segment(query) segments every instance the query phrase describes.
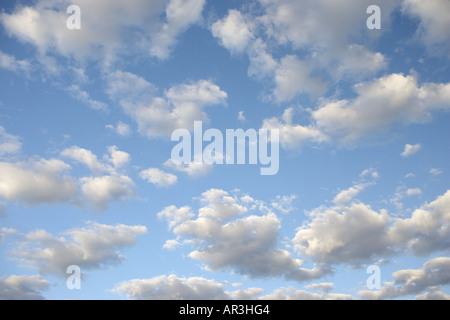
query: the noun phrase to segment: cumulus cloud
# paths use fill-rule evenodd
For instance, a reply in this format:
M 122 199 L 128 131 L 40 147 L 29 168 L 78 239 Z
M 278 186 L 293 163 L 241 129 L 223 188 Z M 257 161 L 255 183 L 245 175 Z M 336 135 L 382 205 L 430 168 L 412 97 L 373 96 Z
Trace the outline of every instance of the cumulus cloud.
M 225 289 L 230 285 L 227 283 L 222 283 L 200 277 L 182 278 L 172 274 L 168 276 L 164 275 L 148 279 L 136 279 L 123 282 L 115 286 L 112 292 L 119 294 L 125 294 L 128 299 L 138 300 L 220 300 L 243 299 L 253 299 L 261 293 L 262 289 L 256 288 L 252 288 L 245 290 L 240 290 L 229 292 Z
M 0 300 L 43 300 L 45 299 L 42 294 L 51 284 L 40 276 L 12 275 L 5 279 L 0 279 Z
M 387 226 L 390 221 L 390 217 L 385 213 L 378 213 L 374 211 L 367 205 L 360 203 L 353 203 L 343 209 L 333 208 L 327 208 L 320 212 L 316 212 L 312 221 L 299 229 L 294 237 L 293 242 L 297 251 L 317 261 L 328 263 L 358 263 L 362 261 L 370 261 L 374 255 L 385 255 L 389 253 L 389 242 L 387 238 Z
M 115 71 L 109 75 L 107 92 L 112 99 L 117 99 L 124 110 L 138 125 L 138 129 L 140 133 L 149 137 L 161 137 L 170 136 L 175 129 L 182 128 L 192 130 L 195 120 L 209 121 L 204 110 L 206 107 L 216 105 L 226 105 L 227 94 L 211 81 L 205 80 L 184 84 L 176 85 L 165 91 L 163 96 L 157 95 L 154 87 L 144 79 L 136 75 L 127 72 Z
M 312 125 L 305 126 L 298 124 L 294 124 L 292 118 L 295 111 L 292 107 L 285 110 L 281 119 L 274 117 L 263 121 L 262 129 L 278 129 L 280 134 L 280 143 L 283 148 L 288 149 L 295 149 L 299 148 L 305 144 L 308 143 L 316 144 L 328 141 L 328 136 Z
M 159 213 L 159 217 L 167 220 L 171 229 L 176 236 L 176 240 L 194 245 L 194 250 L 188 255 L 193 259 L 201 261 L 211 270 L 231 269 L 239 273 L 253 277 L 284 276 L 288 279 L 299 281 L 316 279 L 331 271 L 318 266 L 311 269 L 302 269 L 303 261 L 293 258 L 288 251 L 277 248 L 280 225 L 280 221 L 275 214 L 269 211 L 263 215 L 249 215 L 247 205 L 255 202 L 242 202 L 242 197 L 232 196 L 226 191 L 215 189 L 204 192 L 200 200 L 203 206 L 199 208 L 197 215 L 193 215 L 192 209 L 188 207 L 178 209 L 172 206 Z M 183 218 L 176 212 L 184 212 Z
M 12 256 L 21 262 L 32 267 L 37 268 L 41 275 L 52 274 L 60 276 L 65 278 L 67 267 L 71 265 L 78 265 L 82 271 L 94 269 L 99 269 L 104 267 L 121 263 L 125 259 L 120 252 L 121 249 L 134 245 L 138 236 L 146 233 L 148 229 L 144 226 L 131 226 L 120 224 L 114 226 L 89 222 L 85 227 L 72 229 L 65 232 L 59 236 L 55 236 L 44 230 L 37 230 L 24 235 L 21 240 L 17 243 L 17 248 L 11 251 Z
M 168 187 L 177 183 L 177 176 L 174 175 L 163 171 L 159 169 L 155 168 L 149 168 L 149 169 L 141 171 L 139 175 L 143 179 L 157 186 L 162 187 Z
M 326 102 L 311 113 L 315 125 L 322 131 L 339 139 L 344 142 L 352 142 L 366 135 L 379 133 L 390 129 L 395 125 L 407 125 L 417 123 L 423 123 L 432 119 L 432 114 L 440 110 L 448 110 L 447 102 L 450 98 L 450 84 L 436 83 L 424 83 L 419 86 L 416 78 L 412 76 L 405 76 L 401 74 L 391 74 L 368 82 L 360 83 L 355 86 L 357 97 L 352 100 L 343 100 Z
M 450 236 L 450 221 L 449 210 L 450 190 L 445 194 L 413 211 L 410 217 L 404 218 L 394 218 L 388 215 L 386 210 L 375 211 L 369 205 L 359 202 L 346 203 L 341 205 L 328 207 L 322 206 L 310 212 L 311 220 L 299 228 L 293 240 L 294 248 L 301 254 L 312 259 L 318 263 L 337 264 L 342 263 L 357 264 L 375 261 L 378 258 L 387 256 L 402 252 L 409 252 L 421 256 L 448 249 Z M 420 194 L 419 190 L 410 189 L 410 196 Z
M 68 17 L 66 10 L 72 3 L 68 1 L 49 0 L 26 6 L 18 6 L 10 13 L 4 13 L 0 14 L 0 20 L 8 33 L 22 41 L 34 45 L 41 56 L 56 52 L 57 54 L 82 61 L 88 59 L 103 61 L 107 66 L 119 57 L 126 56 L 130 53 L 131 48 L 133 52 L 150 53 L 157 58 L 166 58 L 175 45 L 177 37 L 191 25 L 199 21 L 205 0 L 182 1 L 178 0 L 132 0 L 125 3 L 119 0 L 101 0 L 93 2 L 88 0 L 79 0 L 76 4 L 80 7 L 82 16 L 81 29 L 74 32 L 65 27 L 65 23 Z M 166 19 L 159 19 L 162 15 Z
M 70 201 L 76 197 L 77 191 L 77 181 L 66 173 L 71 169 L 69 165 L 60 160 L 54 159 L 49 160 L 43 159 L 31 159 L 27 162 L 0 162 L 0 197 L 8 201 L 20 201 L 30 205 L 47 204 Z
M 378 300 L 387 299 L 391 299 L 405 296 L 418 294 L 427 291 L 432 291 L 420 296 L 422 299 L 425 298 L 443 298 L 448 299 L 448 295 L 436 292 L 436 287 L 438 287 L 450 284 L 450 258 L 446 257 L 439 257 L 428 261 L 424 264 L 422 269 L 408 269 L 397 271 L 392 274 L 394 281 L 393 283 L 385 283 L 385 286 L 379 290 L 374 291 L 363 290 L 357 293 L 364 299 Z
M 125 137 L 127 137 L 131 135 L 132 134 L 132 130 L 130 126 L 130 125 L 127 124 L 120 121 L 115 125 L 106 125 L 105 127 L 108 129 L 112 130 L 120 136 Z
M 402 157 L 408 157 L 418 152 L 422 147 L 422 145 L 421 144 L 409 145 L 411 144 L 406 144 L 404 148 L 404 150 L 401 154 Z
M 190 177 L 196 177 L 203 176 L 207 174 L 212 170 L 213 166 L 208 164 L 204 162 L 190 162 L 189 164 L 185 164 L 181 163 L 180 164 L 176 164 L 170 159 L 168 159 L 164 164 L 164 166 L 174 171 L 184 173 L 188 175 Z
M 159 31 L 151 38 L 150 54 L 161 59 L 166 59 L 169 55 L 175 44 L 178 36 L 187 29 L 191 25 L 200 21 L 203 8 L 206 0 L 170 0 L 165 10 L 166 22 L 162 24 Z
M 80 184 L 81 192 L 85 200 L 88 204 L 97 208 L 100 210 L 104 211 L 108 209 L 108 205 L 113 201 L 122 201 L 135 195 L 134 189 L 135 185 L 130 177 L 123 175 L 105 175 L 107 176 L 95 177 L 84 177 L 80 178 Z
M 237 53 L 246 53 L 249 59 L 248 75 L 258 80 L 270 79 L 273 85 L 272 100 L 278 103 L 288 101 L 303 93 L 317 96 L 324 93 L 328 89 L 327 85 L 317 74 L 327 74 L 335 83 L 344 77 L 353 77 L 362 78 L 373 75 L 387 66 L 386 59 L 381 53 L 373 52 L 357 40 L 368 31 L 365 27 L 365 12 L 371 1 L 351 1 L 344 3 L 331 3 L 327 0 L 298 2 L 289 0 L 276 1 L 260 0 L 261 9 L 257 12 L 246 8 L 229 10 L 225 16 L 211 24 L 211 33 L 233 56 Z M 387 23 L 390 13 L 400 1 L 384 1 L 380 4 L 383 8 L 382 21 Z M 273 52 L 281 45 L 292 52 L 279 59 L 274 57 Z M 305 52 L 300 56 L 294 54 L 299 48 Z

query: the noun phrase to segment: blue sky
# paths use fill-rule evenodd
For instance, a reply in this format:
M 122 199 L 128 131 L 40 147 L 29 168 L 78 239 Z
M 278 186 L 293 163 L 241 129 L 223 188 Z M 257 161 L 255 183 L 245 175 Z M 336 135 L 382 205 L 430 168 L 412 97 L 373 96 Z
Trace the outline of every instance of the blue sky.
M 449 299 L 450 192 L 449 187 L 450 54 L 450 0 L 316 1 L 269 0 L 249 1 L 213 1 L 199 0 L 67 1 L 47 0 L 43 1 L 1 1 L 0 24 L 0 299 Z M 278 129 L 280 134 L 279 172 L 271 176 L 260 175 L 260 165 L 176 165 L 170 161 L 174 129 L 192 129 L 194 121 L 203 121 L 204 129 Z M 69 290 L 66 285 L 68 265 L 78 265 L 82 273 L 81 290 Z M 380 266 L 382 287 L 374 291 L 366 287 L 368 265 Z M 374 4 L 381 8 L 381 29 L 368 30 L 366 8 Z M 79 5 L 81 29 L 67 29 L 68 5 Z

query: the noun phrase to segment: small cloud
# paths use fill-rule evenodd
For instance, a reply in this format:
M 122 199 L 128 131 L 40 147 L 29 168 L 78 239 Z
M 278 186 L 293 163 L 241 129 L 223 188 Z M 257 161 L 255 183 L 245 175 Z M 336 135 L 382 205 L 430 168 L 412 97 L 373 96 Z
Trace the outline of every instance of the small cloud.
M 409 173 L 405 175 L 405 178 L 414 178 L 415 176 L 415 174 L 413 173 Z
M 115 125 L 106 125 L 105 127 L 110 130 L 112 130 L 120 136 L 125 137 L 127 137 L 131 135 L 132 134 L 132 130 L 130 126 L 130 125 L 127 124 L 120 121 Z
M 418 188 L 411 188 L 406 191 L 406 195 L 409 196 L 420 195 L 422 194 L 422 190 Z
M 177 183 L 177 176 L 163 171 L 156 168 L 150 168 L 148 169 L 140 172 L 140 177 L 145 180 L 159 187 L 168 187 L 173 185 Z
M 442 174 L 444 172 L 440 169 L 436 168 L 431 168 L 429 171 L 430 174 L 434 176 L 437 176 Z
M 238 119 L 239 121 L 246 122 L 247 120 L 244 114 L 244 111 L 239 111 L 238 115 Z
M 423 145 L 419 144 L 414 145 L 406 144 L 404 148 L 404 150 L 401 154 L 402 157 L 408 157 L 418 152 L 422 147 L 422 146 Z

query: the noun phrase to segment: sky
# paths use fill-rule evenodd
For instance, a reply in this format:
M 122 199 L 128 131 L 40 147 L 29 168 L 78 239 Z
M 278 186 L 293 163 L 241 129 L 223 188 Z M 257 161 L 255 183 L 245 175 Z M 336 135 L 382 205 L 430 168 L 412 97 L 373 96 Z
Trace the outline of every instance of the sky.
M 60 0 L 18 1 L 2 0 L 0 16 L 0 299 L 450 299 L 450 146 L 447 139 L 450 135 L 450 0 L 303 0 L 216 1 L 212 0 Z M 182 129 L 193 134 L 194 121 L 201 121 L 204 130 L 214 128 L 225 135 L 227 129 L 279 130 L 279 168 L 275 175 L 261 175 L 261 164 L 176 163 L 172 158 L 174 130 Z M 80 271 L 79 288 L 71 286 L 74 274 L 67 267 L 76 265 Z M 369 285 L 374 276 L 380 281 L 378 287 Z M 374 4 L 380 11 L 367 11 Z

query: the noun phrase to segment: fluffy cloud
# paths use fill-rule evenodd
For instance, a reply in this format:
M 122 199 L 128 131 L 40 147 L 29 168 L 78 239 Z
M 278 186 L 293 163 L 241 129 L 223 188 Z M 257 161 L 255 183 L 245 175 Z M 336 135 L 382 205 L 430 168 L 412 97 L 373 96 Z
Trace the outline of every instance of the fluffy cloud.
M 147 279 L 136 279 L 120 283 L 112 290 L 114 293 L 126 295 L 128 299 L 157 300 L 219 300 L 242 299 L 253 299 L 261 293 L 263 289 L 253 288 L 231 292 L 226 291 L 227 283 L 219 283 L 213 280 L 209 280 L 201 277 L 181 278 L 174 275 L 166 276 L 165 275 Z
M 79 178 L 80 191 L 83 197 L 82 201 L 86 202 L 89 205 L 103 211 L 107 209 L 110 202 L 115 201 L 122 201 L 135 195 L 135 185 L 131 178 L 121 173 L 120 170 L 130 162 L 130 156 L 128 153 L 121 151 L 115 146 L 108 147 L 108 154 L 103 155 L 103 161 L 100 161 L 96 155 L 89 150 L 81 148 L 76 145 L 61 152 L 61 156 L 69 158 L 88 167 L 95 176 L 86 176 Z
M 38 268 L 40 275 L 53 274 L 64 277 L 67 277 L 66 271 L 68 266 L 73 265 L 78 265 L 82 271 L 93 269 L 98 269 L 108 265 L 119 264 L 124 258 L 118 250 L 134 245 L 138 236 L 146 233 L 148 229 L 144 226 L 131 226 L 119 224 L 113 226 L 95 223 L 89 223 L 83 228 L 79 228 L 66 231 L 60 236 L 54 236 L 44 230 L 37 230 L 24 235 L 21 241 L 17 244 L 17 248 L 10 253 L 20 261 L 30 266 Z
M 107 210 L 110 202 L 115 201 L 122 201 L 136 194 L 134 190 L 135 184 L 128 176 L 120 175 L 111 175 L 113 176 L 89 177 L 80 178 L 81 191 L 87 204 L 95 207 L 103 211 Z
M 401 270 L 393 273 L 394 283 L 385 283 L 385 285 L 382 289 L 375 291 L 368 291 L 364 290 L 357 293 L 364 299 L 391 299 L 409 295 L 418 294 L 425 291 L 432 291 L 420 296 L 421 299 L 448 299 L 448 295 L 446 295 L 441 292 L 436 292 L 436 287 L 450 284 L 450 258 L 446 257 L 438 257 L 429 261 L 424 264 L 422 269 L 411 269 Z
M 374 255 L 384 255 L 389 253 L 388 247 L 389 243 L 387 235 L 387 226 L 390 221 L 389 216 L 385 213 L 378 213 L 374 211 L 368 206 L 364 204 L 353 203 L 347 207 L 341 209 L 335 208 L 328 208 L 323 210 L 323 212 L 316 212 L 316 215 L 311 222 L 299 229 L 294 237 L 293 242 L 297 251 L 317 261 L 328 263 L 358 263 L 362 261 L 370 261 Z
M 144 79 L 136 75 L 127 72 L 115 71 L 109 75 L 107 92 L 112 99 L 117 99 L 124 110 L 131 118 L 137 122 L 139 132 L 149 137 L 160 137 L 168 136 L 176 129 L 181 128 L 192 129 L 195 120 L 199 120 L 208 121 L 208 117 L 204 111 L 205 107 L 221 104 L 226 104 L 227 94 L 216 85 L 207 80 L 202 80 L 186 84 L 182 84 L 174 86 L 165 91 L 163 96 L 158 96 L 154 87 Z
M 204 5 L 207 0 L 171 0 L 167 6 L 165 12 L 167 23 L 162 24 L 159 31 L 154 36 L 151 41 L 150 51 L 151 55 L 155 56 L 161 59 L 166 59 L 169 55 L 177 39 L 178 35 L 185 31 L 192 24 L 199 22 Z
M 127 137 L 131 135 L 132 134 L 132 130 L 130 126 L 127 124 L 120 121 L 115 125 L 106 125 L 105 127 L 108 129 L 112 130 L 122 137 Z
M 250 22 L 245 21 L 246 17 L 237 10 L 229 10 L 228 15 L 221 20 L 216 21 L 211 27 L 211 31 L 214 37 L 220 39 L 222 47 L 223 46 L 232 52 L 240 53 L 244 52 L 249 44 L 250 40 L 254 37 L 252 29 Z
M 332 3 L 326 0 L 301 2 L 289 0 L 274 1 L 270 0 L 260 0 L 260 15 L 255 15 L 256 10 L 248 10 L 244 8 L 240 11 L 233 9 L 228 11 L 227 15 L 211 25 L 211 32 L 219 41 L 222 46 L 229 50 L 232 54 L 245 52 L 249 59 L 248 74 L 258 80 L 271 79 L 273 84 L 272 100 L 278 103 L 291 100 L 303 92 L 315 96 L 322 94 L 327 90 L 327 85 L 317 74 L 325 74 L 336 82 L 345 77 L 363 78 L 375 74 L 386 67 L 386 58 L 380 53 L 373 52 L 368 48 L 358 43 L 361 36 L 367 32 L 365 21 L 367 7 L 371 5 L 370 1 L 358 1 L 354 0 L 343 3 Z M 380 4 L 383 9 L 383 24 L 387 21 L 390 13 L 400 1 L 384 1 Z M 280 45 L 293 51 L 278 59 L 273 54 Z M 298 49 L 304 50 L 302 57 L 294 55 Z
M 419 86 L 416 78 L 412 76 L 405 76 L 401 74 L 391 74 L 372 81 L 358 84 L 354 87 L 358 96 L 352 100 L 343 100 L 326 102 L 311 113 L 315 125 L 322 131 L 346 142 L 352 142 L 364 136 L 375 133 L 379 133 L 390 129 L 395 125 L 406 125 L 416 123 L 422 123 L 432 118 L 432 114 L 440 110 L 448 110 L 447 102 L 450 98 L 450 84 L 426 83 Z
M 324 93 L 326 89 L 326 85 L 317 77 L 312 76 L 312 71 L 309 64 L 298 59 L 296 56 L 289 55 L 281 59 L 279 67 L 275 70 L 275 74 L 274 78 L 275 82 L 275 87 L 274 91 L 275 101 L 280 102 L 292 100 L 296 95 L 303 93 L 308 93 L 314 96 L 318 96 Z
M 8 133 L 3 126 L 0 126 L 0 158 L 6 155 L 18 153 L 17 152 L 21 150 L 22 144 L 19 137 Z
M 421 256 L 444 250 L 449 247 L 450 235 L 450 217 L 449 212 L 450 190 L 445 194 L 415 210 L 409 218 L 391 218 L 384 209 L 378 213 L 363 203 L 353 202 L 349 204 L 343 201 L 339 206 L 325 207 L 320 207 L 310 213 L 312 220 L 298 229 L 293 241 L 295 249 L 300 253 L 312 259 L 316 262 L 331 264 L 344 263 L 357 264 L 367 262 L 372 262 L 378 257 L 385 257 L 400 252 L 409 252 Z M 418 190 L 410 189 L 410 195 L 419 194 Z
M 410 251 L 418 255 L 425 255 L 435 251 L 444 250 L 448 248 L 450 244 L 450 191 L 447 191 L 444 195 L 440 196 L 435 200 L 422 206 L 414 211 L 410 218 L 402 219 L 396 219 L 395 223 L 389 231 L 391 241 L 398 246 L 405 246 Z
M 206 164 L 205 162 L 190 162 L 189 164 L 185 164 L 181 163 L 180 164 L 176 164 L 170 159 L 168 159 L 164 164 L 164 166 L 174 171 L 184 173 L 188 175 L 190 177 L 196 177 L 203 176 L 207 174 L 212 170 L 213 166 L 213 165 Z
M 44 279 L 40 276 L 29 276 L 23 275 L 19 276 L 13 275 L 5 279 L 0 279 L 0 300 L 41 300 L 45 299 L 42 295 L 42 291 L 44 291 L 51 285 L 48 281 Z
M 168 187 L 177 183 L 177 176 L 174 175 L 163 171 L 156 168 L 149 168 L 149 169 L 141 171 L 139 175 L 143 179 L 157 186 L 164 187 Z
M 406 144 L 404 148 L 404 150 L 401 154 L 402 157 L 408 157 L 418 152 L 422 147 L 422 145 L 421 144 L 409 145 L 411 144 Z
M 34 205 L 46 203 L 50 204 L 60 202 L 64 202 L 73 200 L 77 193 L 77 184 L 75 180 L 66 173 L 71 167 L 60 160 L 54 159 L 49 160 L 41 159 L 31 159 L 27 162 L 12 163 L 6 162 L 0 162 L 0 197 L 8 201 L 21 201 L 30 205 Z
M 301 268 L 303 261 L 293 258 L 288 251 L 277 248 L 280 222 L 276 215 L 270 211 L 264 215 L 248 215 L 246 205 L 255 201 L 239 203 L 243 200 L 232 196 L 223 190 L 211 189 L 202 194 L 201 201 L 204 205 L 195 217 L 189 207 L 179 208 L 173 207 L 167 208 L 158 214 L 159 217 L 167 220 L 172 231 L 177 236 L 177 240 L 193 244 L 196 249 L 189 254 L 191 258 L 202 261 L 211 270 L 231 269 L 243 274 L 253 277 L 284 276 L 288 279 L 302 281 L 319 278 L 330 271 L 319 267 L 308 270 Z M 185 213 L 182 218 L 176 213 L 181 211 Z
M 283 148 L 288 149 L 294 149 L 299 148 L 306 143 L 322 143 L 328 141 L 328 136 L 313 126 L 305 126 L 293 123 L 294 108 L 289 108 L 284 111 L 283 115 L 280 120 L 276 117 L 265 119 L 262 126 L 263 129 L 278 129 L 280 134 L 280 143 Z
M 148 52 L 159 58 L 166 58 L 176 43 L 176 38 L 191 25 L 199 21 L 205 0 L 197 0 L 182 1 L 176 0 L 132 0 L 125 3 L 119 0 L 101 0 L 93 2 L 88 0 L 79 0 L 76 4 L 81 8 L 81 30 L 69 30 L 66 26 L 66 21 L 69 16 L 66 12 L 67 7 L 73 3 L 69 1 L 48 0 L 37 3 L 32 6 L 18 6 L 10 13 L 2 13 L 0 17 L 1 22 L 9 34 L 24 42 L 34 44 L 41 56 L 53 52 L 80 60 L 91 59 L 103 61 L 107 66 L 119 56 L 126 56 L 132 47 L 133 51 Z M 159 17 L 164 16 L 164 20 Z

